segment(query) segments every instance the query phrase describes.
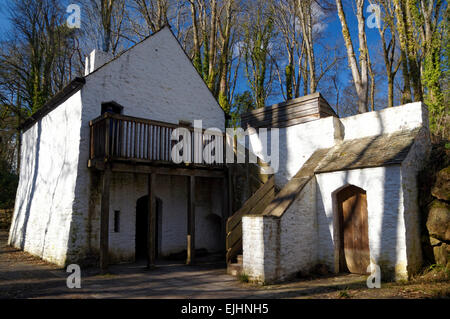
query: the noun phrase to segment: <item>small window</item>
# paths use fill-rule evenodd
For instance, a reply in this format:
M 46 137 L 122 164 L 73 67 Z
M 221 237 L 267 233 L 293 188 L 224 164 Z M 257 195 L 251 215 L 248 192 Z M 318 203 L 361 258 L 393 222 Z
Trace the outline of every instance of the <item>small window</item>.
M 119 232 L 120 230 L 120 211 L 116 210 L 115 212 L 114 210 L 114 232 Z

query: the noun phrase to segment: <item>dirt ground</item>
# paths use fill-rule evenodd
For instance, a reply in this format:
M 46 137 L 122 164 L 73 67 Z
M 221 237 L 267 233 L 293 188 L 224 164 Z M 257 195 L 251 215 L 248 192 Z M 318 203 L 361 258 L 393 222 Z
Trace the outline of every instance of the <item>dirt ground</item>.
M 66 285 L 68 273 L 63 269 L 6 245 L 8 232 L 0 230 L 0 299 L 14 298 L 237 298 L 241 299 L 254 298 L 276 298 L 353 299 L 370 298 L 450 298 L 450 287 L 449 272 L 437 267 L 406 283 L 382 283 L 380 289 L 368 289 L 366 285 L 366 277 L 352 274 L 343 274 L 299 279 L 281 284 L 262 286 L 244 282 L 226 274 L 223 263 L 212 262 L 194 266 L 188 266 L 178 263 L 161 262 L 155 270 L 146 270 L 144 263 L 114 265 L 110 267 L 110 273 L 106 275 L 99 275 L 97 268 L 81 269 L 81 289 L 69 289 Z

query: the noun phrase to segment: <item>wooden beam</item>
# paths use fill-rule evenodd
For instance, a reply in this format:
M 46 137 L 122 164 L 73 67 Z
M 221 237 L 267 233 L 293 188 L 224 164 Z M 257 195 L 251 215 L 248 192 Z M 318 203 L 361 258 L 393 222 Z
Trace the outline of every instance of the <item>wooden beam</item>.
M 193 176 L 204 177 L 219 178 L 223 178 L 225 175 L 225 167 L 221 169 L 215 169 L 187 168 L 169 167 L 153 166 L 134 163 L 130 162 L 130 163 L 113 162 L 110 164 L 112 172 L 117 172 L 149 174 L 168 175 Z M 94 168 L 98 170 L 105 170 L 106 164 L 103 160 L 88 160 L 88 168 Z
M 110 192 L 111 170 L 107 164 L 103 176 L 102 186 L 101 205 L 100 228 L 100 266 L 102 273 L 106 272 L 108 267 L 109 235 L 109 212 Z
M 187 257 L 186 264 L 190 265 L 194 263 L 195 257 L 195 176 L 189 176 L 188 181 L 188 203 L 187 238 Z
M 155 267 L 155 258 L 156 254 L 155 239 L 156 228 L 155 207 L 155 198 L 154 194 L 156 174 L 149 174 L 148 177 L 148 219 L 147 244 L 148 251 L 147 254 L 147 266 L 150 270 Z

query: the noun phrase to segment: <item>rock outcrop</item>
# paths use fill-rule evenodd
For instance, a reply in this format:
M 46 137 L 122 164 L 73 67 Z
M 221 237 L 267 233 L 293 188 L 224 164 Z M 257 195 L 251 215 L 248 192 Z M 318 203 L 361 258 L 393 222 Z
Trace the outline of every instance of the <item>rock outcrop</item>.
M 431 194 L 434 198 L 427 208 L 426 229 L 428 233 L 428 238 L 424 238 L 425 240 L 424 250 L 426 254 L 431 259 L 437 264 L 446 265 L 450 262 L 450 178 L 450 166 L 439 171 L 436 175 L 436 180 L 431 189 Z

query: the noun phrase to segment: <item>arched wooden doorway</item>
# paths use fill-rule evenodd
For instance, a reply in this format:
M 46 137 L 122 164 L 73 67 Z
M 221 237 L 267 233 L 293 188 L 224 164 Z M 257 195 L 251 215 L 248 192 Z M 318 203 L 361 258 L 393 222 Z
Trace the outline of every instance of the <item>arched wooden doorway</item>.
M 366 191 L 358 187 L 350 185 L 340 190 L 336 195 L 339 218 L 340 248 L 339 251 L 339 265 L 340 271 L 348 271 L 352 273 L 363 274 L 367 274 L 367 268 L 370 263 L 370 256 L 368 236 L 368 221 L 367 206 Z

